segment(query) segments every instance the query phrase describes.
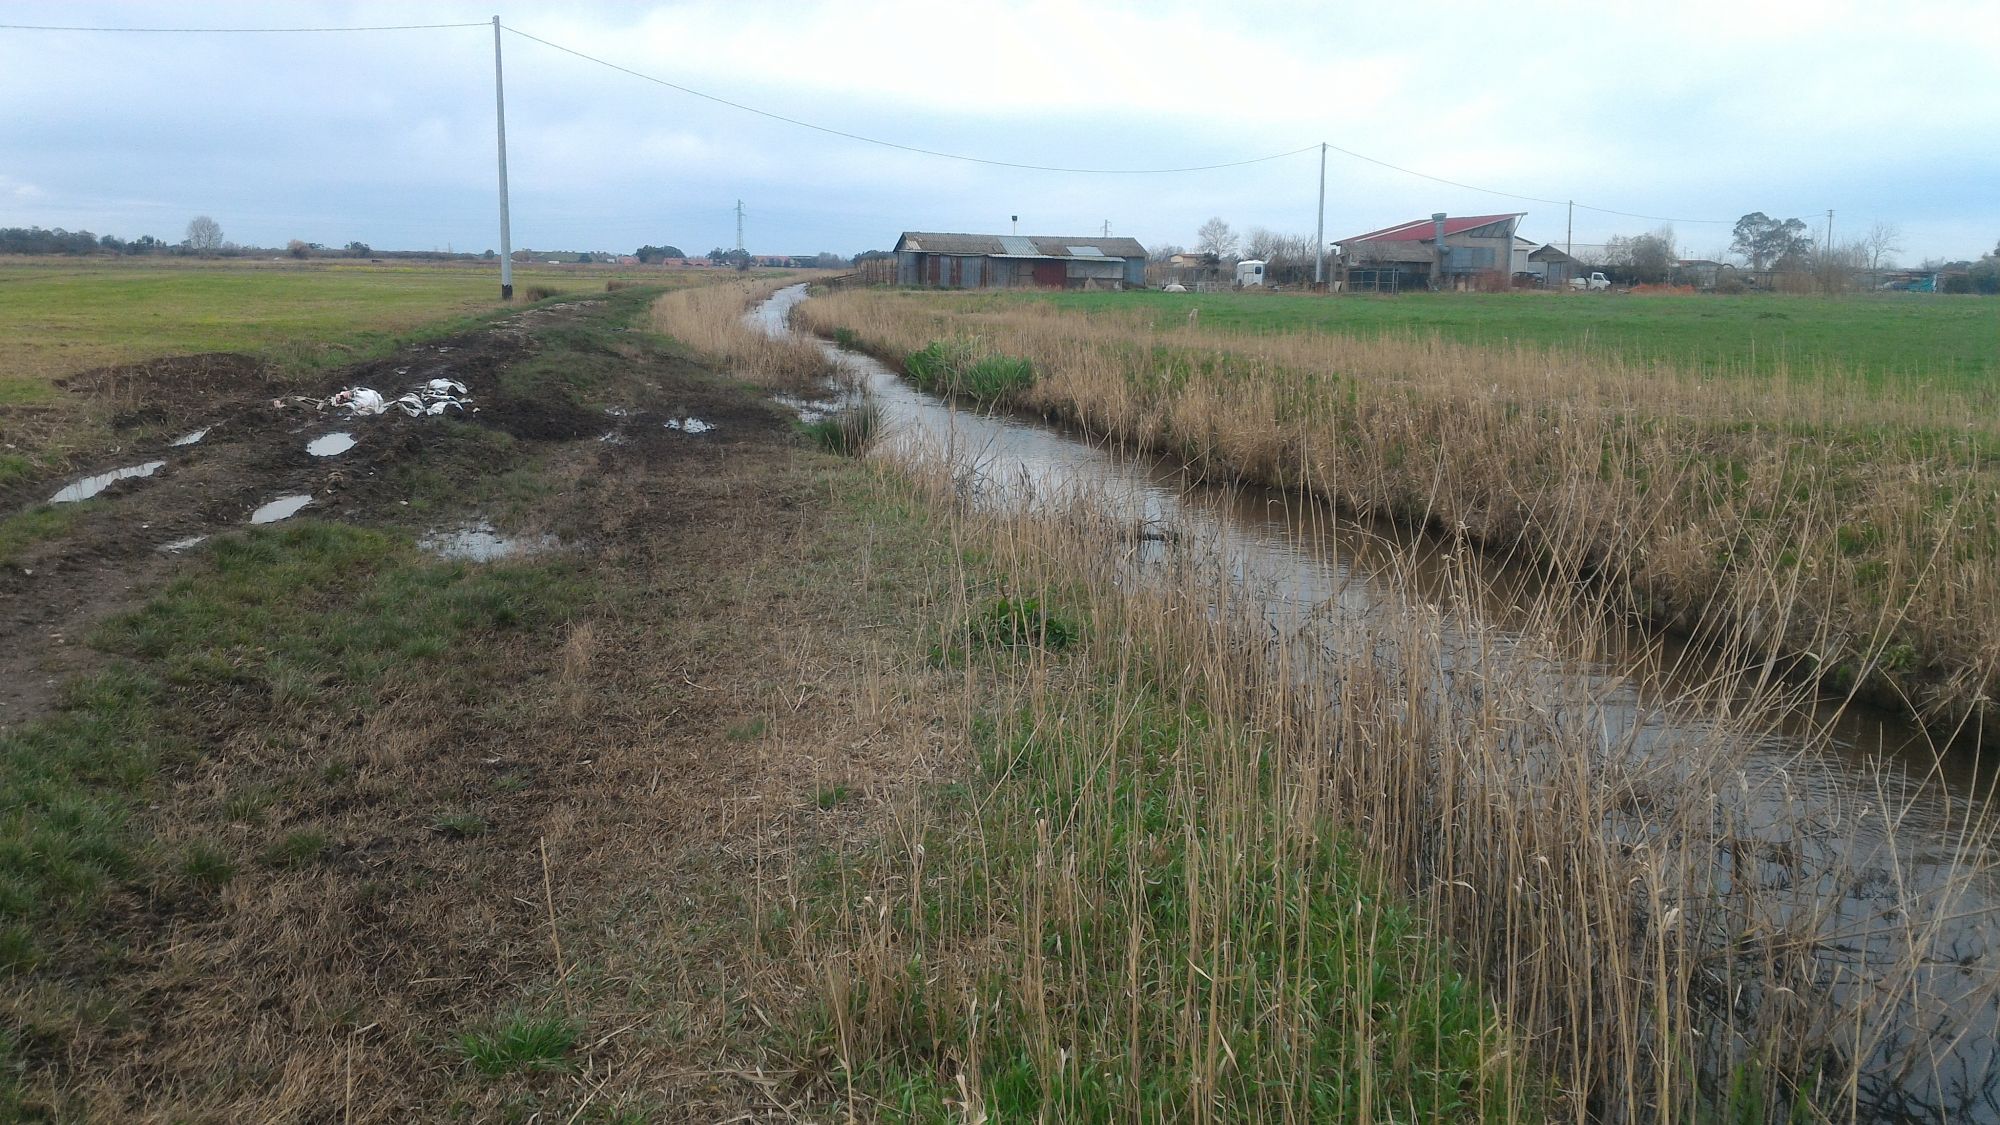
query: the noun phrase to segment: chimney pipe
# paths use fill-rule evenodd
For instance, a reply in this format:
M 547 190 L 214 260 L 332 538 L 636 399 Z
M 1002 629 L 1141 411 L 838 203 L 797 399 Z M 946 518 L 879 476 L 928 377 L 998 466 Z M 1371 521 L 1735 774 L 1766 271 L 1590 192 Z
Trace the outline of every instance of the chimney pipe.
M 1446 260 L 1445 229 L 1446 213 L 1438 212 L 1431 216 L 1434 226 L 1434 263 L 1431 286 L 1433 290 L 1442 290 L 1445 286 L 1445 264 Z

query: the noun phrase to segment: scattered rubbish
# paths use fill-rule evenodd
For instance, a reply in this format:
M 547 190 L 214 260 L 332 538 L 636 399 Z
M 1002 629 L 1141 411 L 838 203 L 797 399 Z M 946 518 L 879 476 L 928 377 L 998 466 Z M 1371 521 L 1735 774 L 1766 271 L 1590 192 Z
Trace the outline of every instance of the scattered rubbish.
M 387 405 L 382 395 L 372 389 L 358 386 L 341 391 L 328 400 L 328 405 L 337 406 L 346 406 L 353 416 L 369 416 L 382 414 L 386 411 Z
M 306 449 L 309 454 L 316 457 L 332 457 L 346 452 L 355 446 L 356 440 L 351 433 L 342 431 L 330 433 L 317 438 L 307 444 Z
M 176 447 L 186 446 L 196 444 L 203 440 L 213 427 L 205 427 L 173 439 L 170 445 Z
M 459 381 L 443 378 L 433 378 L 411 391 L 391 400 L 372 388 L 358 386 L 345 389 L 324 400 L 301 396 L 271 400 L 273 407 L 282 409 L 289 405 L 309 406 L 321 410 L 337 407 L 344 407 L 351 417 L 382 415 L 393 407 L 411 417 L 438 416 L 454 410 L 460 413 L 476 412 L 465 385 Z M 400 368 L 397 373 L 406 374 L 409 368 Z
M 186 538 L 174 541 L 161 545 L 158 549 L 164 552 L 180 552 L 188 550 L 207 540 L 208 535 L 195 535 Z
M 419 539 L 419 547 L 444 559 L 481 562 L 492 561 L 554 548 L 558 542 L 554 536 L 514 537 L 503 535 L 484 521 L 455 529 L 432 532 Z
M 82 501 L 95 496 L 116 481 L 129 478 L 150 476 L 165 465 L 166 461 L 153 461 L 138 465 L 125 467 L 81 478 L 70 483 L 50 497 L 49 503 L 56 504 Z
M 714 425 L 693 417 L 682 419 L 670 419 L 664 423 L 666 429 L 693 434 L 701 434 L 717 429 Z
M 266 524 L 276 522 L 290 517 L 312 502 L 312 497 L 308 494 L 296 494 L 279 497 L 258 508 L 251 514 L 249 522 L 253 524 Z
M 626 441 L 625 437 L 620 433 L 616 431 L 611 431 L 600 435 L 598 439 L 599 442 L 611 445 L 623 445 Z
M 629 416 L 629 411 L 622 407 L 612 406 L 604 408 L 604 413 L 608 416 L 621 418 Z

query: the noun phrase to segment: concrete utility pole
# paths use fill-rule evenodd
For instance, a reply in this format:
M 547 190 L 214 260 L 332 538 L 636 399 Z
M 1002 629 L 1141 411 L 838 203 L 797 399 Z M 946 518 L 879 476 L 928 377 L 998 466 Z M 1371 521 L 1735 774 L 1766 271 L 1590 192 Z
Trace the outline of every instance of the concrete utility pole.
M 740 250 L 746 250 L 744 232 L 744 203 L 739 199 L 736 203 L 736 248 Z
M 1111 221 L 1107 219 L 1103 221 L 1102 232 L 1102 237 L 1109 238 L 1111 234 Z
M 1565 256 L 1573 256 L 1573 223 L 1574 203 L 1572 199 L 1568 203 L 1568 216 L 1566 228 L 1566 235 Z
M 513 293 L 511 266 L 511 245 L 507 166 L 504 114 L 504 90 L 502 78 L 501 25 L 499 15 L 492 16 L 495 53 L 495 79 L 500 233 L 501 297 L 503 301 L 511 300 Z
M 1827 219 L 1825 242 L 1823 252 L 1823 257 L 1830 262 L 1832 251 L 1832 237 L 1834 214 L 1833 208 L 1826 211 Z
M 1325 197 L 1325 176 L 1327 145 L 1323 142 L 1320 147 L 1319 189 L 1318 194 L 1318 217 L 1316 225 L 1315 246 L 1316 252 L 1314 282 L 1316 288 L 1323 287 L 1325 279 L 1324 201 Z

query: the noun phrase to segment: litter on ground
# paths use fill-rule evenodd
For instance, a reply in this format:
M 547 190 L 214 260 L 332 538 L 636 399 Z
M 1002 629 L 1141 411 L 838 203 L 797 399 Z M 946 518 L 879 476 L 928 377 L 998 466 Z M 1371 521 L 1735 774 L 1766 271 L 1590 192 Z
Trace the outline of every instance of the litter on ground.
M 463 414 L 477 412 L 464 383 L 444 378 L 432 378 L 416 388 L 393 399 L 388 399 L 379 391 L 361 386 L 344 389 L 324 400 L 304 396 L 273 399 L 273 408 L 283 409 L 289 406 L 305 406 L 320 410 L 343 408 L 353 417 L 382 415 L 393 407 L 410 417 L 438 416 L 453 411 Z
M 714 425 L 693 417 L 682 419 L 670 419 L 664 423 L 666 429 L 693 434 L 701 434 L 717 429 Z

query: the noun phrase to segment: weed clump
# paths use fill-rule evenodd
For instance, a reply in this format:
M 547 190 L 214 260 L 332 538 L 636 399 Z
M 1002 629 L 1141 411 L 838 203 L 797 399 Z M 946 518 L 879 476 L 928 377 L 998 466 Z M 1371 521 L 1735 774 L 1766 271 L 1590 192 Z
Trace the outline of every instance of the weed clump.
M 542 285 L 533 285 L 525 288 L 524 293 L 525 299 L 530 302 L 537 302 L 561 295 L 561 291 L 550 286 Z
M 968 627 L 969 636 L 974 642 L 991 647 L 1038 647 L 1053 651 L 1062 651 L 1072 647 L 1080 634 L 1075 623 L 1044 608 L 1039 598 L 1003 596 L 992 600 Z
M 936 394 L 968 397 L 982 404 L 1000 403 L 1017 397 L 1034 384 L 1036 372 L 1029 359 L 993 353 L 981 355 L 970 340 L 937 340 L 912 353 L 905 359 L 904 368 L 920 389 Z
M 802 429 L 815 444 L 827 452 L 851 456 L 861 456 L 873 444 L 881 428 L 880 408 L 871 400 L 864 401 L 812 422 L 802 424 Z
M 523 1069 L 550 1069 L 560 1066 L 576 1040 L 577 1028 L 562 1017 L 515 1014 L 484 1029 L 468 1032 L 459 1037 L 458 1046 L 465 1059 L 479 1072 L 496 1076 Z

